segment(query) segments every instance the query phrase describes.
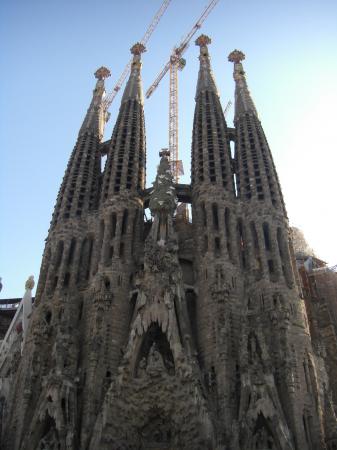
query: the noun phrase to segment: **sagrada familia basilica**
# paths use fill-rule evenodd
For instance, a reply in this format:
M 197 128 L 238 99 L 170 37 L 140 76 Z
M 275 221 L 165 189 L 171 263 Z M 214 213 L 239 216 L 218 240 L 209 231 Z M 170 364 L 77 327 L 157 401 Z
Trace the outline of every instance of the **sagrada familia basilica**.
M 234 67 L 235 95 L 234 128 L 227 126 L 211 67 L 209 52 L 210 38 L 202 34 L 195 42 L 200 49 L 200 68 L 196 89 L 191 158 L 191 184 L 176 184 L 171 172 L 168 151 L 161 151 L 156 179 L 151 190 L 145 187 L 146 152 L 141 69 L 142 44 L 132 46 L 133 62 L 111 139 L 102 143 L 106 112 L 102 106 L 109 69 L 102 67 L 95 72 L 97 82 L 59 191 L 45 247 L 33 310 L 29 312 L 29 327 L 15 329 L 11 350 L 0 362 L 0 397 L 1 449 L 6 450 L 289 450 L 337 450 L 337 359 L 336 328 L 329 318 L 329 308 L 308 301 L 295 259 L 284 201 L 270 149 L 249 90 L 243 65 L 244 54 L 236 49 L 227 57 Z M 101 154 L 107 154 L 105 169 L 101 172 Z M 192 220 L 182 205 L 191 204 Z M 151 219 L 143 219 L 146 208 L 151 210 Z M 32 288 L 31 280 L 26 286 L 28 299 Z

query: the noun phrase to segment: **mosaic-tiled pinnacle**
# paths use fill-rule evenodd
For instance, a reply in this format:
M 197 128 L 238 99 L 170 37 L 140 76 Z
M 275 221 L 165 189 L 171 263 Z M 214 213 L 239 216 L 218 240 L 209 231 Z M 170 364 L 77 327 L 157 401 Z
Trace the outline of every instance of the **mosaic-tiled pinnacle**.
M 208 45 L 211 44 L 211 39 L 205 35 L 201 35 L 196 39 L 195 44 L 200 47 L 200 56 L 199 54 L 200 65 L 196 93 L 196 99 L 200 93 L 207 90 L 212 91 L 218 96 L 219 96 L 218 90 L 216 85 L 212 71 L 210 62 L 210 58 L 208 50 Z
M 145 46 L 137 42 L 130 50 L 133 55 L 133 58 L 131 66 L 131 71 L 130 76 L 124 91 L 122 99 L 122 103 L 132 99 L 137 101 L 143 105 L 144 101 L 142 85 L 141 74 L 141 54 L 146 51 Z
M 243 67 L 241 61 L 245 59 L 245 54 L 238 50 L 235 50 L 229 54 L 228 59 L 229 61 L 234 63 L 234 69 L 233 76 L 236 84 L 235 93 L 235 117 L 243 113 L 251 113 L 258 116 L 257 112 L 249 91 L 247 84 Z

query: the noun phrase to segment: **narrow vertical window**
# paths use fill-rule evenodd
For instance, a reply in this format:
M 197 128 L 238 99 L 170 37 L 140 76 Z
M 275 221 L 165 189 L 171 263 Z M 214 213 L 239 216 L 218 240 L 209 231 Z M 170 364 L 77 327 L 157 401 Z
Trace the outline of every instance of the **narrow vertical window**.
M 213 225 L 214 230 L 219 230 L 219 225 L 218 212 L 218 208 L 217 204 L 213 203 L 212 206 Z
M 219 237 L 215 237 L 214 241 L 215 255 L 217 257 L 219 257 L 221 252 L 221 246 L 220 239 Z
M 76 247 L 76 239 L 74 238 L 72 238 L 70 246 L 68 255 L 67 264 L 69 267 L 72 263 L 74 258 L 74 255 Z
M 208 239 L 207 235 L 204 236 L 203 245 L 203 253 L 205 254 L 208 250 Z
M 233 181 L 234 187 L 235 197 L 238 197 L 239 193 L 238 195 L 238 189 L 237 176 L 234 172 L 233 174 Z
M 270 234 L 269 227 L 268 223 L 264 222 L 263 225 L 263 232 L 265 245 L 265 249 L 268 251 L 272 250 L 271 249 L 271 245 Z
M 124 235 L 126 233 L 128 220 L 128 211 L 129 210 L 125 209 L 123 214 L 122 223 L 121 234 Z
M 104 235 L 105 225 L 104 220 L 101 220 L 100 224 L 99 237 L 99 249 L 101 249 L 103 244 Z
M 110 236 L 112 240 L 115 236 L 116 232 L 116 213 L 113 212 L 111 215 L 111 231 Z
M 59 241 L 56 252 L 55 266 L 55 270 L 57 270 L 59 267 L 61 263 L 63 254 L 64 247 L 64 243 L 63 241 Z
M 262 275 L 262 264 L 260 252 L 260 248 L 258 236 L 255 224 L 254 222 L 250 222 L 250 231 L 253 244 L 255 263 L 256 275 L 256 279 L 259 279 Z
M 91 261 L 92 257 L 93 243 L 93 238 L 89 238 L 88 240 L 88 244 L 87 255 L 86 265 L 85 270 L 86 268 L 85 276 L 85 278 L 87 281 L 90 277 Z
M 137 210 L 136 209 L 133 222 L 132 233 L 131 251 L 132 256 L 134 253 L 134 249 L 136 244 L 137 234 L 138 217 L 139 211 Z
M 226 243 L 228 254 L 231 260 L 233 259 L 232 248 L 231 240 L 232 238 L 231 234 L 230 219 L 230 212 L 229 208 L 226 208 L 225 211 L 225 229 L 226 239 Z
M 70 274 L 71 273 L 67 272 L 64 277 L 63 286 L 64 287 L 68 287 L 70 282 Z
M 282 229 L 279 227 L 277 230 L 277 241 L 282 269 L 283 274 L 289 286 L 292 286 L 293 280 L 293 274 L 291 265 L 290 260 L 289 250 L 287 241 L 284 239 L 284 235 Z
M 230 145 L 231 157 L 234 161 L 235 157 L 235 144 L 233 140 L 230 140 Z
M 207 227 L 207 215 L 205 205 L 203 202 L 201 205 L 201 210 L 203 226 Z
M 240 261 L 243 268 L 246 268 L 246 247 L 243 226 L 242 220 L 240 217 L 237 222 L 237 231 L 238 245 Z
M 259 244 L 258 237 L 256 229 L 255 224 L 254 222 L 250 222 L 250 226 L 253 243 L 254 248 L 255 252 L 255 255 L 258 256 L 259 252 Z
M 305 379 L 306 384 L 307 392 L 311 392 L 310 376 L 309 373 L 307 360 L 305 359 L 303 362 L 303 367 Z
M 80 282 L 84 280 L 88 280 L 90 276 L 91 262 L 92 256 L 93 242 L 93 238 L 91 237 L 86 237 L 83 242 L 81 248 L 80 259 L 79 264 L 79 268 L 77 276 L 77 282 Z

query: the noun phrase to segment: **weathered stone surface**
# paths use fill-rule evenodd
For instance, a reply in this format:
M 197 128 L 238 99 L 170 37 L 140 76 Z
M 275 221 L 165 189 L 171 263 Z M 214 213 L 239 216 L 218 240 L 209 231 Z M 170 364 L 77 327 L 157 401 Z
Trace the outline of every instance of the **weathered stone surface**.
M 192 142 L 192 185 L 174 185 L 166 153 L 162 155 L 153 189 L 145 189 L 145 132 L 140 69 L 142 48 L 139 44 L 131 48 L 134 56 L 131 72 L 111 139 L 101 146 L 102 130 L 106 117 L 102 102 L 107 69 L 101 67 L 96 74 L 98 81 L 60 190 L 43 257 L 36 298 L 22 354 L 20 335 L 0 373 L 1 448 L 5 450 L 127 450 L 152 449 L 183 450 L 336 450 L 336 381 L 337 377 L 335 304 L 333 300 L 334 280 L 326 287 L 327 300 L 302 295 L 309 281 L 298 277 L 283 198 L 271 153 L 248 88 L 242 64 L 244 53 L 236 51 L 231 54 L 236 85 L 235 128 L 227 128 L 210 63 L 207 35 L 196 40 L 200 48 L 200 64 Z M 175 214 L 178 200 L 191 203 L 193 220 L 189 223 L 187 212 Z M 105 169 L 100 173 L 101 152 L 108 154 Z M 144 220 L 144 211 L 149 205 L 152 217 Z

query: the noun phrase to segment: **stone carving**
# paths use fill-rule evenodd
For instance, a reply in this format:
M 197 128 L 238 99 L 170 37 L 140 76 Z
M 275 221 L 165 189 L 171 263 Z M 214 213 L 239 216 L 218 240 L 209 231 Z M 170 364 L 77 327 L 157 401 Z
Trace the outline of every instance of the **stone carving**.
M 143 444 L 144 448 L 151 449 L 157 449 L 158 447 L 161 449 L 170 449 L 171 440 L 172 436 L 171 425 L 167 419 L 162 419 L 157 411 L 153 411 L 153 419 L 140 431 L 142 444 Z
M 251 449 L 254 450 L 272 450 L 276 449 L 276 446 L 272 437 L 265 427 L 263 427 L 258 429 L 253 438 L 252 446 Z
M 31 290 L 33 289 L 35 285 L 34 277 L 32 274 L 28 279 L 25 284 L 25 289 L 27 290 Z
M 56 431 L 55 429 L 51 429 L 40 441 L 36 450 L 58 450 L 59 446 L 59 442 L 57 438 Z
M 107 78 L 111 76 L 111 73 L 109 69 L 103 66 L 96 70 L 95 74 L 94 74 L 97 79 L 102 80 Z
M 239 63 L 243 60 L 245 59 L 245 55 L 242 51 L 238 50 L 234 50 L 229 54 L 228 59 L 230 62 Z
M 157 375 L 165 369 L 164 363 L 161 355 L 157 348 L 155 343 L 154 343 L 151 348 L 148 356 L 147 367 L 147 373 L 151 376 L 155 376 Z
M 123 96 L 117 122 L 111 140 L 101 143 L 107 114 L 104 81 L 111 73 L 104 66 L 97 70 L 95 91 L 62 182 L 46 244 L 38 290 L 22 356 L 20 351 L 21 332 L 11 353 L 0 365 L 0 403 L 6 405 L 5 417 L 0 417 L 1 447 L 5 450 L 138 450 L 142 449 L 209 450 L 325 450 L 336 445 L 336 339 L 331 308 L 327 308 L 323 299 L 313 301 L 314 311 L 307 327 L 305 305 L 294 285 L 292 253 L 287 240 L 288 224 L 276 171 L 262 127 L 248 89 L 243 65 L 244 54 L 236 49 L 228 58 L 234 63 L 235 95 L 235 129 L 226 125 L 211 67 L 208 46 L 210 39 L 202 34 L 196 42 L 200 47 L 200 63 L 192 144 L 192 181 L 191 185 L 175 184 L 172 177 L 168 152 L 163 152 L 152 192 L 145 188 L 145 130 L 140 68 L 144 46 L 139 43 L 132 47 L 131 74 Z M 176 213 L 177 199 L 191 203 L 192 222 Z M 311 384 L 306 387 L 303 359 L 310 354 L 310 364 L 307 369 Z M 309 289 L 314 273 L 304 273 L 304 283 Z M 101 154 L 108 154 L 104 171 L 100 169 Z M 27 297 L 32 294 L 33 282 L 31 278 L 26 285 Z M 310 335 L 313 324 L 316 334 L 313 348 Z M 152 220 L 142 218 L 149 206 Z M 231 154 L 230 141 L 235 141 L 235 156 Z M 318 341 L 324 345 L 325 353 L 319 352 Z M 332 400 L 323 392 L 333 392 Z

